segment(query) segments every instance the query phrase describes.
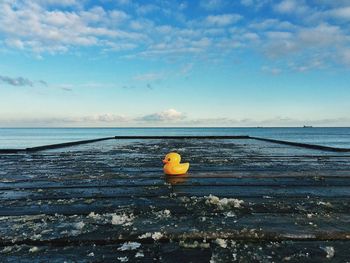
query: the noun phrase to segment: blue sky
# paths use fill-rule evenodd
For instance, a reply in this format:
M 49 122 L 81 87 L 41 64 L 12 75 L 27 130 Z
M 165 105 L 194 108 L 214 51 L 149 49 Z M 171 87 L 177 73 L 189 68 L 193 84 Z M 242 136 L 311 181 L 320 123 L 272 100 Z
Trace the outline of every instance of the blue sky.
M 97 1 L 81 0 L 0 0 L 0 127 L 37 126 L 200 126 L 299 126 L 305 124 L 319 126 L 350 126 L 350 2 L 346 0 L 331 1 L 323 0 L 242 0 L 170 1 L 103 0 Z

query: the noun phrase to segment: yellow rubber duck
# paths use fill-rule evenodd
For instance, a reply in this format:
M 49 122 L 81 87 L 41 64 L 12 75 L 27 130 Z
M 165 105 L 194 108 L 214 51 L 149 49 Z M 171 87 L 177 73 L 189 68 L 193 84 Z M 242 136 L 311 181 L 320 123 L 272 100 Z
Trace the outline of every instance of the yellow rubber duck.
M 181 156 L 178 153 L 172 152 L 166 155 L 163 161 L 164 165 L 165 164 L 163 168 L 165 174 L 170 175 L 180 175 L 184 174 L 188 171 L 189 167 L 189 163 L 186 163 L 180 164 L 181 160 Z

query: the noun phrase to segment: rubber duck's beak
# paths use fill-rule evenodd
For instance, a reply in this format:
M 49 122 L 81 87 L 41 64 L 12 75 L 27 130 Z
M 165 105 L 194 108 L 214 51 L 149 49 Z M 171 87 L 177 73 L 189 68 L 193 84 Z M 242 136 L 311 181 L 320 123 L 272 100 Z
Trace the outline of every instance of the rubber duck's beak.
M 166 164 L 168 162 L 165 160 L 166 159 L 162 160 L 163 164 Z

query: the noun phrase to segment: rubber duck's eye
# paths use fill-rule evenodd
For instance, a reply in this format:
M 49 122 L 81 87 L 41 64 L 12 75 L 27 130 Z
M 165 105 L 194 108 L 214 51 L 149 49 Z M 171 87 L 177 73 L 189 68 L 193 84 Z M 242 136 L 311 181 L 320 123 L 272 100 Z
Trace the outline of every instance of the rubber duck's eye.
M 169 161 L 172 159 L 168 158 L 168 162 Z

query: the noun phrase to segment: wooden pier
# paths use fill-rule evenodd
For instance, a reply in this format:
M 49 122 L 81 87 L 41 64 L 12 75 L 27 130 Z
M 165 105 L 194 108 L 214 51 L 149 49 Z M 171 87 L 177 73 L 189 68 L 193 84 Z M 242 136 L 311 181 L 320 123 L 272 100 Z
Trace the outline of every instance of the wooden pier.
M 0 262 L 215 262 L 350 262 L 350 154 L 345 150 L 337 150 L 263 140 L 246 136 L 216 137 L 147 137 L 107 137 L 87 144 L 66 144 L 70 148 L 52 147 L 40 147 L 35 150 L 3 151 L 0 157 Z M 161 161 L 166 153 L 173 150 L 180 153 L 184 161 L 188 161 L 192 164 L 189 172 L 186 176 L 171 177 L 163 175 Z

